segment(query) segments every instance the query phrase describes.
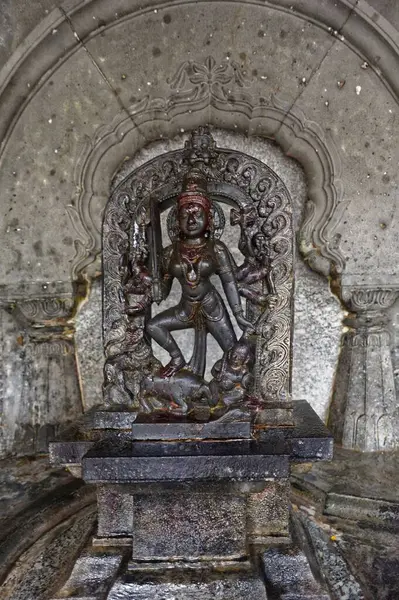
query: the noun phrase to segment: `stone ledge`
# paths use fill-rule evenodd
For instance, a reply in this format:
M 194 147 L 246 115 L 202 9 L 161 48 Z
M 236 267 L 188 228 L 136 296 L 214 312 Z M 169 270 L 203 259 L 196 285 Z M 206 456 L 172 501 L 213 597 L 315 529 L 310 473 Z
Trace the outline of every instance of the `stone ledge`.
M 240 455 L 223 456 L 214 454 L 205 456 L 119 456 L 98 457 L 90 455 L 91 450 L 83 459 L 83 477 L 86 482 L 94 483 L 111 482 L 119 483 L 141 481 L 177 481 L 181 482 L 198 480 L 214 482 L 224 480 L 247 481 L 274 478 L 287 478 L 289 473 L 288 464 L 288 457 L 284 455 L 276 456 L 258 454 L 250 456 Z

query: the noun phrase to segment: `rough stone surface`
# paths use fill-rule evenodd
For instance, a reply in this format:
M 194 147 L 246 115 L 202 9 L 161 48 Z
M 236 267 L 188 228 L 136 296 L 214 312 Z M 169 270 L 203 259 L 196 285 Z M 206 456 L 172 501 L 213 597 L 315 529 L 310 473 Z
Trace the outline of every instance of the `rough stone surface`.
M 384 501 L 388 503 L 399 503 L 399 483 L 398 479 L 399 467 L 399 452 L 381 453 L 362 453 L 336 448 L 334 452 L 334 461 L 314 464 L 308 472 L 301 471 L 301 467 L 293 469 L 292 478 L 294 482 L 301 481 L 303 486 L 314 491 L 317 496 L 325 498 L 329 494 L 358 498 L 366 498 Z
M 284 550 L 271 548 L 264 553 L 262 559 L 264 573 L 267 591 L 273 597 L 279 598 L 279 600 L 330 600 L 330 595 L 323 591 L 315 580 L 305 555 L 299 548 L 292 548 L 288 551 Z
M 194 490 L 187 493 L 174 493 L 156 495 L 134 495 L 133 508 L 133 560 L 172 560 L 179 559 L 183 560 L 212 558 L 219 559 L 238 559 L 246 556 L 246 502 L 244 497 L 205 493 L 197 494 Z
M 177 598 L 181 600 L 266 600 L 266 592 L 261 578 L 255 574 L 229 575 L 223 573 L 213 577 L 213 581 L 209 576 L 200 580 L 182 575 L 179 582 L 175 573 L 172 581 L 167 581 L 167 576 L 159 581 L 152 577 L 150 581 L 142 582 L 137 578 L 131 581 L 119 580 L 113 586 L 106 600 L 129 600 L 133 598 L 137 600 L 163 600 L 167 598 Z
M 60 598 L 68 598 L 98 600 L 103 600 L 116 577 L 121 566 L 123 558 L 123 553 L 116 551 L 107 551 L 109 552 L 91 550 L 91 551 L 84 553 L 77 559 L 71 574 L 68 580 L 55 596 L 53 600 Z
M 124 407 L 113 407 L 112 410 L 92 410 L 86 413 L 84 420 L 86 429 L 103 430 L 112 430 L 131 431 L 133 425 L 137 417 L 137 413 L 128 410 Z
M 332 594 L 334 599 L 341 600 L 366 600 L 367 597 L 363 594 L 363 591 L 353 575 L 344 557 L 331 539 L 330 536 L 311 519 L 302 515 L 298 517 L 297 528 L 303 528 L 301 533 L 308 537 L 301 542 L 305 545 L 309 544 L 308 552 L 314 557 L 319 569 L 319 576 L 323 578 Z
M 340 341 L 342 330 L 342 320 L 345 314 L 338 300 L 329 290 L 326 280 L 320 275 L 313 272 L 298 258 L 296 262 L 295 271 L 296 283 L 295 287 L 294 310 L 293 368 L 292 375 L 292 395 L 295 400 L 306 399 L 324 422 L 328 413 L 340 345 Z
M 119 489 L 114 486 L 98 486 L 97 491 L 98 521 L 98 527 L 97 531 L 98 535 L 103 537 L 112 536 L 130 536 L 133 532 L 133 496 L 124 490 Z
M 86 544 L 95 524 L 95 508 L 91 507 L 83 510 L 57 526 L 53 528 L 21 555 L 19 560 L 7 576 L 0 591 L 0 596 L 8 600 L 48 600 L 52 593 L 56 593 L 66 575 L 72 568 L 75 558 Z
M 286 441 L 290 450 L 291 460 L 296 461 L 313 460 L 311 461 L 323 460 L 327 460 L 333 456 L 333 443 L 331 434 L 308 403 L 304 401 L 298 401 L 293 403 L 293 417 L 295 426 L 291 427 L 281 427 L 277 431 Z M 270 438 L 272 430 L 267 429 L 258 433 L 258 437 L 261 442 L 266 441 Z
M 104 358 L 102 336 L 102 279 L 98 277 L 92 281 L 84 302 L 80 307 L 76 319 L 76 335 L 75 333 L 77 359 L 82 390 L 82 401 L 85 411 L 97 405 L 101 404 L 102 398 L 102 390 Z
M 211 481 L 230 480 L 260 480 L 266 478 L 285 478 L 288 473 L 288 459 L 286 455 L 270 454 L 271 448 L 267 446 L 263 452 L 261 445 L 253 454 L 248 446 L 242 446 L 243 442 L 237 441 L 232 443 L 218 442 L 206 442 L 206 448 L 201 449 L 201 442 L 166 443 L 156 442 L 133 442 L 129 440 L 121 444 L 115 441 L 100 448 L 95 446 L 82 458 L 83 478 L 88 482 L 101 482 L 168 481 L 201 480 Z M 279 452 L 284 452 L 284 445 Z
M 50 466 L 47 457 L 28 457 L 19 459 L 12 458 L 4 459 L 0 462 L 0 524 L 3 529 L 6 522 L 18 513 L 23 513 L 31 502 L 39 501 L 45 494 L 50 493 L 59 486 L 73 481 L 72 476 L 65 471 L 53 466 Z
M 397 479 L 398 475 L 398 452 L 382 453 L 362 453 L 338 449 L 332 462 L 314 466 L 310 471 L 295 467 L 292 477 L 293 486 L 291 496 L 295 508 L 294 515 L 295 530 L 299 532 L 302 543 L 312 563 L 312 568 L 324 578 L 334 599 L 348 598 L 372 600 L 393 600 L 398 595 L 398 564 L 397 557 L 399 544 L 398 509 L 399 503 Z
M 227 423 L 219 423 L 215 420 L 204 424 L 200 423 L 179 422 L 173 423 L 153 423 L 137 422 L 132 425 L 132 433 L 133 439 L 140 440 L 153 440 L 196 439 L 249 439 L 251 436 L 251 425 L 250 420 Z
M 269 536 L 280 536 L 287 535 L 289 530 L 289 481 L 281 481 L 267 482 L 263 490 L 252 494 L 248 497 L 247 506 L 247 522 L 248 534 L 254 543 L 260 543 L 262 538 Z

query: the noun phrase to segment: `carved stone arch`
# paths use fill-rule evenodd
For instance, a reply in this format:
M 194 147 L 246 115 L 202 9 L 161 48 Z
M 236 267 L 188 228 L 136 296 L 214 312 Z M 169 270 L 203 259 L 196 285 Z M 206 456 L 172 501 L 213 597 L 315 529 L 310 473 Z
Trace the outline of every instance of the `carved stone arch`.
M 137 3 L 115 0 L 111 3 L 100 0 L 78 0 L 74 3 L 67 0 L 44 18 L 27 37 L 0 71 L 0 99 L 4 116 L 0 126 L 0 158 L 18 119 L 36 93 L 55 71 L 75 52 L 81 48 L 83 43 L 118 23 L 134 17 L 154 8 L 158 9 L 160 5 L 153 0 Z M 251 3 L 269 7 L 282 12 L 288 12 L 313 23 L 337 37 L 362 57 L 375 72 L 396 99 L 399 98 L 398 33 L 393 26 L 364 0 L 352 4 L 342 0 L 321 5 L 318 0 L 309 0 L 305 3 L 301 0 L 271 0 L 266 3 L 259 0 Z M 169 0 L 163 4 L 162 8 L 179 4 L 176 0 Z M 62 45 L 54 35 L 55 30 L 63 40 Z M 27 94 L 26 81 L 31 83 Z M 245 0 L 235 4 L 246 4 Z
M 105 172 L 108 177 L 126 155 L 131 155 L 152 140 L 173 135 L 182 127 L 188 129 L 208 122 L 212 125 L 238 130 L 249 135 L 263 135 L 276 140 L 286 153 L 295 157 L 305 169 L 310 187 L 309 202 L 299 238 L 301 250 L 313 268 L 326 274 L 343 269 L 344 261 L 334 239 L 334 228 L 343 208 L 341 187 L 339 181 L 339 159 L 333 144 L 325 132 L 296 109 L 278 102 L 268 108 L 259 104 L 259 98 L 243 99 L 234 94 L 235 98 L 213 97 L 206 91 L 203 101 L 213 109 L 210 119 L 199 105 L 193 106 L 190 101 L 178 103 L 171 92 L 170 98 L 148 100 L 144 99 L 132 107 L 126 106 L 110 127 L 101 128 L 90 142 L 90 149 L 86 148 L 76 166 L 76 175 L 78 210 L 69 210 L 79 238 L 79 252 L 71 268 L 74 279 L 94 261 L 99 252 L 100 232 L 99 209 L 94 216 L 92 205 L 93 198 L 104 207 L 108 194 L 108 178 L 105 188 L 100 173 L 108 160 L 110 169 Z M 63 64 L 89 40 L 119 23 L 133 18 L 160 5 L 149 0 L 139 5 L 121 0 L 111 3 L 94 0 L 88 1 L 64 2 L 50 13 L 27 38 L 0 72 L 0 100 L 4 117 L 0 126 L 0 159 L 4 152 L 16 124 L 36 94 L 57 70 Z M 334 36 L 357 53 L 371 68 L 396 99 L 399 95 L 398 32 L 380 15 L 375 19 L 376 12 L 365 2 L 349 3 L 343 0 L 321 6 L 317 0 L 304 3 L 299 0 L 276 0 L 266 3 L 266 7 L 307 20 Z M 124 134 L 124 119 L 137 126 L 137 132 L 127 133 L 128 144 L 122 144 L 119 136 Z M 188 124 L 184 114 L 193 109 L 192 117 Z M 157 121 L 156 132 L 149 124 L 152 117 Z M 163 4 L 163 9 L 176 4 L 172 0 Z
M 291 335 L 293 287 L 293 234 L 291 201 L 287 188 L 275 172 L 262 162 L 241 152 L 215 147 L 215 160 L 204 168 L 208 182 L 208 194 L 213 204 L 223 202 L 236 209 L 236 214 L 245 208 L 253 209 L 257 219 L 253 226 L 239 220 L 241 232 L 239 247 L 244 257 L 254 235 L 261 234 L 269 240 L 270 260 L 278 302 L 276 306 L 267 311 L 259 305 L 247 303 L 247 314 L 256 325 L 255 394 L 267 399 L 275 399 L 291 391 Z M 139 393 L 139 381 L 152 358 L 151 348 L 145 336 L 145 323 L 149 315 L 144 310 L 128 320 L 125 314 L 125 300 L 123 292 L 123 272 L 121 260 L 125 255 L 134 262 L 134 256 L 149 244 L 145 228 L 152 225 L 149 218 L 150 202 L 156 202 L 161 212 L 169 208 L 180 192 L 189 167 L 185 159 L 185 149 L 180 149 L 158 156 L 132 171 L 125 164 L 115 178 L 112 193 L 105 210 L 102 237 L 104 282 L 103 287 L 104 339 L 105 355 L 113 362 L 122 354 L 119 340 L 129 338 L 129 356 L 135 360 L 129 370 L 137 372 L 135 394 Z M 257 294 L 264 293 L 264 283 L 258 282 L 255 286 Z
M 339 249 L 335 247 L 333 233 L 344 207 L 342 185 L 340 179 L 340 159 L 334 144 L 325 132 L 315 123 L 307 120 L 301 111 L 296 110 L 286 113 L 287 107 L 276 99 L 273 107 L 252 105 L 248 99 L 237 102 L 214 100 L 210 111 L 207 98 L 195 101 L 185 100 L 181 102 L 172 97 L 162 101 L 164 108 L 156 110 L 154 106 L 159 100 L 131 108 L 134 121 L 121 112 L 110 126 L 99 131 L 95 143 L 86 149 L 77 168 L 77 188 L 82 191 L 74 198 L 77 209 L 69 208 L 77 232 L 85 231 L 85 238 L 81 237 L 80 251 L 74 262 L 74 278 L 91 263 L 100 250 L 100 232 L 92 213 L 92 203 L 105 205 L 108 195 L 105 181 L 110 179 L 127 154 L 133 155 L 143 147 L 143 140 L 148 142 L 177 135 L 182 131 L 206 124 L 231 131 L 273 139 L 280 145 L 286 154 L 298 160 L 305 170 L 309 184 L 309 198 L 299 236 L 300 249 L 312 268 L 328 276 L 332 269 L 338 273 L 343 269 L 344 261 Z

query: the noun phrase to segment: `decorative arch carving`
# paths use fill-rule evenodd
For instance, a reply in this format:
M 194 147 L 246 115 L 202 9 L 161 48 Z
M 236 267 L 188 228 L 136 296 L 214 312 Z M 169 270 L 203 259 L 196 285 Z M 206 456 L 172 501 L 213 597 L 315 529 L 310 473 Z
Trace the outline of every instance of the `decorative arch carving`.
M 289 106 L 275 97 L 272 106 L 257 104 L 246 91 L 242 90 L 242 79 L 238 65 L 231 66 L 230 74 L 208 57 L 204 68 L 214 71 L 210 84 L 206 80 L 195 83 L 184 76 L 184 62 L 172 82 L 171 94 L 169 98 L 144 99 L 129 108 L 129 114 L 120 112 L 111 124 L 100 129 L 95 138 L 83 151 L 76 170 L 76 184 L 79 192 L 75 198 L 75 207 L 67 208 L 80 238 L 79 251 L 75 259 L 73 274 L 74 278 L 93 261 L 100 248 L 100 228 L 93 217 L 91 208 L 94 198 L 101 198 L 101 204 L 105 206 L 107 197 L 106 184 L 127 154 L 133 155 L 143 147 L 143 143 L 174 136 L 183 131 L 205 124 L 251 135 L 274 139 L 288 155 L 298 160 L 303 166 L 307 174 L 309 183 L 309 198 L 299 236 L 300 249 L 312 268 L 328 276 L 332 268 L 338 272 L 342 271 L 344 264 L 343 257 L 334 242 L 333 233 L 342 211 L 342 185 L 340 179 L 340 159 L 334 144 L 319 125 L 307 120 L 303 113 L 297 109 L 288 112 Z M 183 87 L 183 93 L 175 94 L 172 83 L 177 80 Z M 226 83 L 230 90 L 238 80 L 239 93 L 230 94 L 227 90 Z M 118 174 L 115 185 L 123 174 Z
M 253 260 L 249 253 L 255 237 L 261 235 L 270 246 L 270 268 L 273 273 L 273 286 L 279 303 L 269 310 L 253 302 L 247 302 L 247 314 L 256 326 L 255 369 L 254 376 L 255 381 L 254 394 L 265 399 L 277 399 L 290 392 L 292 300 L 293 296 L 293 236 L 291 199 L 284 184 L 272 169 L 258 160 L 240 152 L 217 147 L 208 132 L 213 144 L 211 161 L 204 168 L 208 182 L 207 189 L 215 210 L 221 202 L 232 207 L 232 225 L 239 225 L 241 230 L 239 246 L 244 260 Z M 105 354 L 110 368 L 122 368 L 114 365 L 116 359 L 125 369 L 127 361 L 120 358 L 128 355 L 129 369 L 134 373 L 129 387 L 137 397 L 140 392 L 139 382 L 154 359 L 149 343 L 145 336 L 145 326 L 148 316 L 144 308 L 133 317 L 127 318 L 123 290 L 125 273 L 121 261 L 136 263 L 137 256 L 147 250 L 148 239 L 145 232 L 150 203 L 155 201 L 160 212 L 172 207 L 190 170 L 190 160 L 186 155 L 193 148 L 188 140 L 184 148 L 161 155 L 132 170 L 131 165 L 125 164 L 115 178 L 113 190 L 105 211 L 102 238 L 104 282 L 103 295 L 103 326 Z M 255 284 L 254 291 L 258 297 L 265 291 L 259 282 Z M 203 127 L 192 135 L 201 137 Z M 173 230 L 169 226 L 169 235 L 173 241 Z
M 260 135 L 275 139 L 287 154 L 296 158 L 304 167 L 310 187 L 306 212 L 299 236 L 300 247 L 312 268 L 327 274 L 332 270 L 341 271 L 345 263 L 334 238 L 334 229 L 342 211 L 342 187 L 339 181 L 339 156 L 327 134 L 297 110 L 276 99 L 269 108 L 262 105 L 259 98 L 251 98 L 242 94 L 244 82 L 236 70 L 234 82 L 240 94 L 224 95 L 222 82 L 208 89 L 202 85 L 203 96 L 196 98 L 175 98 L 172 91 L 167 99 L 145 99 L 116 116 L 112 126 L 99 130 L 89 149 L 85 148 L 77 165 L 76 180 L 78 187 L 78 213 L 70 212 L 80 241 L 78 255 L 73 265 L 73 278 L 93 262 L 99 251 L 99 225 L 93 221 L 89 206 L 95 194 L 105 206 L 107 194 L 99 183 L 99 172 L 103 169 L 105 155 L 113 172 L 127 154 L 131 155 L 152 140 L 173 135 L 183 128 L 191 129 L 207 122 L 211 125 L 240 131 L 248 135 Z M 19 47 L 0 73 L 0 100 L 4 117 L 0 126 L 0 160 L 18 120 L 32 99 L 54 72 L 91 38 L 120 22 L 161 6 L 150 0 L 139 5 L 121 0 L 111 3 L 93 0 L 63 3 L 41 22 Z M 338 38 L 363 58 L 396 99 L 399 95 L 398 33 L 390 24 L 363 1 L 352 5 L 343 0 L 323 6 L 315 0 L 304 3 L 299 0 L 275 0 L 265 3 L 270 8 L 296 15 L 315 24 Z M 209 64 L 198 68 L 215 68 L 215 75 L 229 78 L 229 72 L 220 72 L 221 66 Z M 175 76 L 184 76 L 186 63 L 182 63 Z M 201 103 L 213 106 L 209 119 Z M 161 7 L 173 6 L 175 2 L 170 0 Z M 184 116 L 192 109 L 190 123 Z M 123 133 L 125 140 L 117 139 Z M 149 124 L 157 122 L 155 129 Z M 94 9 L 97 19 L 92 18 Z

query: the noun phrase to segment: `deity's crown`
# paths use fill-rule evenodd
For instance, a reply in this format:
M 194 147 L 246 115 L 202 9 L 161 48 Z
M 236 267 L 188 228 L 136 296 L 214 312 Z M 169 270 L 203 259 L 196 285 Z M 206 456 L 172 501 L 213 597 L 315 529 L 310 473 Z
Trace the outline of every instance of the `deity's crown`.
M 191 169 L 184 179 L 182 191 L 178 198 L 178 209 L 187 204 L 193 203 L 201 205 L 208 214 L 211 208 L 211 203 L 207 194 L 207 179 L 199 169 Z

